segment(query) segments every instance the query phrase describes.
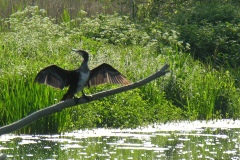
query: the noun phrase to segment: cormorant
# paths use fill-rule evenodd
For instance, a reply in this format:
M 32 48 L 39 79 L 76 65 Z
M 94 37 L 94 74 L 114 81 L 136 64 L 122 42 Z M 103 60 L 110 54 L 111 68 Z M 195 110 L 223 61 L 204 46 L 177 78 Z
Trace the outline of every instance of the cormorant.
M 34 82 L 36 82 L 45 84 L 49 85 L 53 87 L 62 89 L 65 87 L 69 86 L 67 93 L 62 97 L 61 101 L 64 101 L 68 99 L 72 99 L 76 93 L 80 92 L 81 91 L 84 97 L 85 95 L 83 91 L 83 90 L 85 86 L 89 86 L 87 87 L 99 85 L 104 83 L 108 83 L 126 85 L 130 84 L 130 82 L 117 70 L 110 65 L 106 63 L 104 63 L 91 70 L 89 69 L 88 65 L 89 55 L 86 51 L 82 50 L 73 49 L 72 51 L 76 52 L 77 53 L 83 57 L 83 61 L 81 65 L 78 69 L 74 70 L 66 70 L 54 65 L 49 66 L 41 70 L 37 75 Z

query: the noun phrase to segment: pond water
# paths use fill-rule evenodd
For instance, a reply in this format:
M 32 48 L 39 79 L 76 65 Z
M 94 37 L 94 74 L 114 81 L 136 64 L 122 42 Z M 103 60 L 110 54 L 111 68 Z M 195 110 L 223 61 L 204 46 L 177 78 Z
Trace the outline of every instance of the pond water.
M 222 159 L 240 159 L 240 120 L 216 120 L 214 121 L 204 121 L 182 122 L 150 125 L 145 127 L 134 129 L 98 129 L 78 131 L 70 133 L 65 133 L 61 135 L 19 135 L 21 136 L 10 134 L 0 136 L 0 154 L 6 154 L 8 158 L 6 159 L 48 159 L 46 160 L 63 159 L 75 160 L 82 159 L 127 159 L 141 159 L 145 160 L 154 159 Z

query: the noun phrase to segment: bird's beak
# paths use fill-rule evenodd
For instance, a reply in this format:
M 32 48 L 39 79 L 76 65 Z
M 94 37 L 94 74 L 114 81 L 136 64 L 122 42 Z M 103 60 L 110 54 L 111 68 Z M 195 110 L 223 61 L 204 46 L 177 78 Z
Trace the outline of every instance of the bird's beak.
M 71 50 L 77 53 L 81 53 L 86 51 L 79 49 L 78 49 L 73 49 Z
M 75 49 L 72 49 L 72 51 L 77 52 L 79 50 Z

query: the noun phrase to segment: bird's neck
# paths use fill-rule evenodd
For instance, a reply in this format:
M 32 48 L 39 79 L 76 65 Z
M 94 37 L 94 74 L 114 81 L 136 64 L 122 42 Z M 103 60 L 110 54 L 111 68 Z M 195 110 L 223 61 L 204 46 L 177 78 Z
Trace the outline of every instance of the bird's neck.
M 89 54 L 85 52 L 86 53 L 82 55 L 82 56 L 84 60 L 82 61 L 88 62 L 89 58 Z
M 88 61 L 86 61 L 85 58 L 81 65 L 79 69 L 81 71 L 86 72 L 90 71 L 88 65 Z

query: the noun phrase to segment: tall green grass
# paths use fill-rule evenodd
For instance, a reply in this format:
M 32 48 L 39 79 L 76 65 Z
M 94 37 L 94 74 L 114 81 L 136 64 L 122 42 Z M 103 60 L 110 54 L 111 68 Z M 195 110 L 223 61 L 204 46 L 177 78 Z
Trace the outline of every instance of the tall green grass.
M 191 119 L 206 119 L 225 118 L 229 118 L 236 117 L 239 111 L 238 106 L 239 103 L 237 99 L 239 99 L 236 95 L 238 91 L 234 78 L 230 75 L 228 70 L 223 69 L 219 70 L 214 69 L 211 64 L 205 65 L 198 61 L 193 60 L 191 57 L 185 55 L 181 55 L 182 58 L 174 61 L 172 69 L 171 78 L 169 82 L 169 86 L 166 87 L 167 98 L 173 100 L 173 104 L 174 104 L 182 108 L 185 112 L 185 116 Z
M 148 25 L 139 26 L 133 23 L 126 17 L 120 17 L 116 15 L 107 16 L 99 15 L 90 19 L 83 17 L 81 25 L 70 29 L 67 22 L 61 24 L 55 24 L 53 19 L 46 17 L 45 12 L 37 7 L 27 7 L 22 11 L 16 12 L 5 22 L 10 24 L 10 29 L 4 32 L 0 32 L 1 36 L 0 58 L 4 60 L 0 64 L 0 86 L 2 90 L 0 97 L 0 125 L 5 125 L 20 119 L 40 109 L 58 102 L 66 90 L 61 91 L 48 86 L 32 83 L 39 70 L 53 63 L 67 69 L 74 69 L 80 66 L 81 60 L 80 56 L 70 52 L 71 48 L 81 48 L 91 53 L 89 65 L 92 68 L 104 62 L 109 63 L 122 72 L 132 83 L 146 77 L 158 70 L 165 63 L 170 63 L 170 73 L 163 77 L 135 90 L 105 98 L 101 100 L 71 108 L 40 120 L 18 132 L 25 133 L 52 133 L 83 128 L 100 127 L 136 127 L 142 125 L 175 120 L 188 119 L 239 118 L 239 107 L 240 100 L 238 96 L 239 92 L 235 80 L 239 74 L 224 69 L 214 70 L 211 64 L 205 65 L 195 60 L 186 52 L 189 46 L 184 46 L 182 42 L 178 40 L 178 32 L 164 27 L 159 23 L 152 23 Z M 89 94 L 116 87 L 111 85 L 103 85 L 85 90 Z M 66 22 L 69 20 L 68 13 L 65 13 Z

